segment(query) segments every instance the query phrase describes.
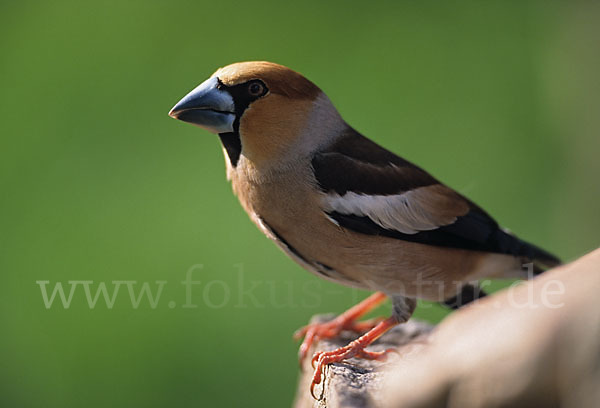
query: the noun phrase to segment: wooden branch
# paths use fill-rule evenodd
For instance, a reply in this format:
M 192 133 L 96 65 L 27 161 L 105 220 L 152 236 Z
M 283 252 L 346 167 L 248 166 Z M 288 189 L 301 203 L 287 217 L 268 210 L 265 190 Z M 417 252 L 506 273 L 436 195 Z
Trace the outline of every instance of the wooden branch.
M 308 359 L 304 362 L 295 404 L 295 408 L 321 407 L 330 407 L 368 408 L 378 406 L 377 401 L 382 395 L 381 389 L 385 372 L 378 370 L 386 365 L 386 363 L 353 358 L 346 363 L 332 364 L 325 369 L 325 379 L 322 387 L 315 387 L 315 393 L 323 393 L 322 399 L 318 401 L 314 400 L 308 390 L 312 380 L 313 370 Z M 398 348 L 407 344 L 422 342 L 432 329 L 431 325 L 414 319 L 403 325 L 396 326 L 370 346 L 368 350 L 379 351 L 391 348 Z M 343 332 L 341 336 L 335 339 L 319 342 L 313 348 L 314 352 L 326 350 L 333 350 L 339 347 L 344 346 L 357 337 L 357 333 Z M 336 316 L 333 315 L 316 315 L 310 322 L 322 322 L 330 320 Z M 393 353 L 388 360 L 392 361 L 395 359 Z
M 346 363 L 330 365 L 325 371 L 326 379 L 315 391 L 323 393 L 322 400 L 316 401 L 310 396 L 309 387 L 313 370 L 306 361 L 301 376 L 294 408 L 318 407 L 323 408 L 351 407 L 356 408 L 387 407 L 417 408 L 548 407 L 600 407 L 600 248 L 574 262 L 547 272 L 532 280 L 487 297 L 452 314 L 435 328 L 414 320 L 393 329 L 369 348 L 374 351 L 397 346 L 399 354 L 386 363 L 352 359 Z M 341 338 L 316 344 L 313 351 L 332 350 L 356 338 L 356 334 L 344 333 Z

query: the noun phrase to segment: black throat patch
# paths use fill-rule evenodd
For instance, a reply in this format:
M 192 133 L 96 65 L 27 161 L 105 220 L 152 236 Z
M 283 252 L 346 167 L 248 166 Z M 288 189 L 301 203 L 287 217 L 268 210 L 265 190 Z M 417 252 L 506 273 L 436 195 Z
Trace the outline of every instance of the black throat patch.
M 239 132 L 235 131 L 237 132 L 221 133 L 219 135 L 220 140 L 226 151 L 232 166 L 236 167 L 239 160 L 242 148 L 241 143 Z
M 234 168 L 237 166 L 241 153 L 242 148 L 239 130 L 240 122 L 242 115 L 251 103 L 267 94 L 269 90 L 261 80 L 256 79 L 232 86 L 226 86 L 218 78 L 218 89 L 224 90 L 230 94 L 234 101 L 236 117 L 233 124 L 234 132 L 222 133 L 219 134 L 220 139 L 227 153 L 231 164 Z M 249 93 L 249 90 L 252 85 L 256 85 L 260 86 L 261 92 L 256 94 Z

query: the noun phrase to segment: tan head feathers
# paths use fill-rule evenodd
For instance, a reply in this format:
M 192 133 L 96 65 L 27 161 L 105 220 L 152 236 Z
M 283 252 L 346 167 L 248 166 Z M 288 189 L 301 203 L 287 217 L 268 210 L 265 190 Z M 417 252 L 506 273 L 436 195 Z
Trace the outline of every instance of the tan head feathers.
M 235 63 L 224 67 L 217 70 L 213 75 L 226 85 L 231 86 L 246 82 L 255 79 L 259 79 L 265 83 L 270 92 L 286 96 L 292 98 L 313 100 L 320 94 L 321 90 L 310 81 L 300 74 L 291 69 L 281 65 L 264 61 L 251 61 Z

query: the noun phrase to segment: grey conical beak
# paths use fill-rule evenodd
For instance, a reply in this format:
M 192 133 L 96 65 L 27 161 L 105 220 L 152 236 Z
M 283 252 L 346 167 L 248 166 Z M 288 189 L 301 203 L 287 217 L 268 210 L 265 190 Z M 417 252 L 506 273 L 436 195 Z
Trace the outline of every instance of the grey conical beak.
M 196 125 L 214 133 L 224 133 L 233 132 L 233 124 L 235 120 L 235 105 L 232 97 L 226 90 L 218 89 L 218 78 L 212 77 L 201 84 L 189 93 L 174 106 L 169 113 L 169 116 Z

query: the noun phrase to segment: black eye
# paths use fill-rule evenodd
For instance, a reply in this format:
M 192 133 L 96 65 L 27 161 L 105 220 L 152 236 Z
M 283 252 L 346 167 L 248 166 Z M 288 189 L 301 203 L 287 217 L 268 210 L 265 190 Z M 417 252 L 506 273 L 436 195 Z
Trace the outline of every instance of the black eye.
M 249 84 L 248 88 L 248 92 L 251 96 L 255 97 L 260 96 L 263 94 L 264 90 L 264 86 L 259 82 L 253 82 Z

